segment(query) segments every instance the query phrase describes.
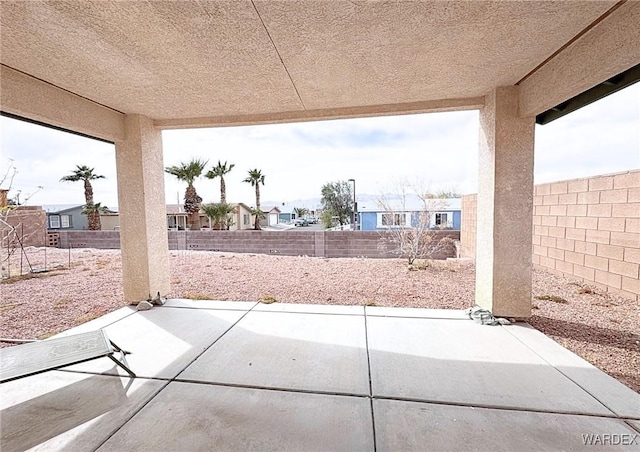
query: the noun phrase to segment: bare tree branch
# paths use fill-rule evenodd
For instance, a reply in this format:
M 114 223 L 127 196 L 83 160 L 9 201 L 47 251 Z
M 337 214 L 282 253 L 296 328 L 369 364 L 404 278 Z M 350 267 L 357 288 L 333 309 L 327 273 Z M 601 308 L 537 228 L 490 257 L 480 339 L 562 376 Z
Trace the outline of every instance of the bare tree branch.
M 402 181 L 395 188 L 396 195 L 381 195 L 377 200 L 379 207 L 383 209 L 382 218 L 382 225 L 386 230 L 385 238 L 383 243 L 386 250 L 391 253 L 407 259 L 410 269 L 416 259 L 428 259 L 451 253 L 454 249 L 454 240 L 447 236 L 443 236 L 441 230 L 445 225 L 435 225 L 435 214 L 439 211 L 446 209 L 448 201 L 439 198 L 423 188 Z M 417 205 L 409 202 L 411 196 L 419 200 Z

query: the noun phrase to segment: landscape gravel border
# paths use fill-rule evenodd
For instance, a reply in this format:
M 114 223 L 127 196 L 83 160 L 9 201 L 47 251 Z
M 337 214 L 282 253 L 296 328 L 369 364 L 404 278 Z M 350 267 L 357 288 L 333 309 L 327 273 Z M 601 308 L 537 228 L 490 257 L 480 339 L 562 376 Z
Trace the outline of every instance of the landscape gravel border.
M 437 262 L 410 272 L 404 259 L 335 258 L 299 257 L 193 251 L 170 251 L 171 288 L 168 298 L 180 298 L 299 303 L 464 309 L 474 305 L 475 267 L 473 262 Z M 34 339 L 47 337 L 123 307 L 120 250 L 75 249 L 71 251 L 47 248 L 47 271 L 1 281 L 0 337 Z M 559 276 L 536 268 L 533 275 L 533 313 L 529 323 L 559 343 L 638 392 L 640 387 L 640 302 L 612 295 L 573 279 Z M 43 248 L 27 248 L 33 269 L 44 269 Z

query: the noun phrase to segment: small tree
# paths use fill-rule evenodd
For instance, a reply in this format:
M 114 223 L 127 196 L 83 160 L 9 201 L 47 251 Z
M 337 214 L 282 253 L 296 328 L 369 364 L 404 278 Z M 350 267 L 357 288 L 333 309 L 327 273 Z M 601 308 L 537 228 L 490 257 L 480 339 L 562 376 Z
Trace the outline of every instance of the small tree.
M 346 181 L 338 181 L 325 184 L 321 190 L 323 211 L 331 213 L 332 221 L 328 223 L 324 221 L 328 213 L 323 213 L 323 221 L 325 228 L 332 227 L 327 224 L 333 223 L 333 218 L 337 216 L 337 221 L 340 225 L 349 224 L 351 220 L 353 211 L 353 195 L 351 185 Z
M 301 218 L 309 214 L 309 210 L 307 208 L 301 207 L 299 208 L 297 207 L 293 209 L 293 211 L 296 215 L 297 218 Z
M 255 218 L 255 224 L 257 225 L 257 229 L 261 229 L 260 226 L 260 221 L 266 218 L 266 215 L 259 209 L 253 208 L 251 209 L 251 213 Z
M 12 276 L 12 257 L 17 253 L 22 253 L 30 272 L 33 271 L 25 247 L 44 230 L 46 230 L 46 219 L 42 219 L 42 223 L 37 220 L 31 220 L 35 228 L 28 228 L 26 233 L 22 227 L 18 228 L 26 215 L 35 218 L 41 219 L 36 211 L 21 212 L 17 210 L 21 204 L 19 198 L 21 191 L 17 189 L 13 199 L 8 197 L 13 188 L 13 181 L 19 171 L 9 157 L 7 169 L 1 168 L 0 173 L 0 276 L 3 278 Z M 30 198 L 44 188 L 39 185 L 34 192 L 23 194 L 22 204 L 29 203 Z M 19 274 L 22 275 L 22 255 L 21 257 Z
M 90 181 L 104 178 L 103 175 L 94 174 L 94 169 L 84 165 L 76 165 L 76 169 L 70 175 L 62 177 L 59 181 L 66 182 L 72 182 L 83 181 L 84 185 L 85 206 L 83 212 L 87 215 L 88 221 L 88 230 L 101 230 L 100 214 L 99 209 L 94 209 L 95 204 L 93 198 L 93 189 Z
M 224 164 L 219 161 L 216 166 L 215 166 L 209 171 L 205 175 L 205 177 L 211 179 L 220 178 L 220 203 L 225 204 L 226 202 L 226 185 L 224 177 L 227 174 L 234 168 L 235 164 L 228 164 L 225 160 Z
M 394 198 L 384 195 L 378 198 L 377 203 L 384 210 L 382 220 L 383 225 L 386 229 L 386 240 L 392 253 L 407 259 L 409 268 L 413 268 L 413 264 L 416 259 L 429 259 L 440 254 L 450 252 L 454 247 L 454 240 L 449 237 L 441 235 L 439 227 L 431 223 L 432 214 L 447 207 L 447 201 L 427 192 L 416 190 L 414 195 L 419 201 L 419 209 L 407 204 L 409 194 L 406 186 L 401 186 L 399 196 Z
M 228 230 L 233 222 L 232 214 L 234 210 L 234 206 L 227 203 L 211 203 L 209 204 L 204 204 L 201 208 L 204 214 L 211 220 L 213 229 L 218 230 Z
M 260 220 L 264 218 L 264 215 L 260 208 L 260 184 L 264 185 L 265 177 L 261 172 L 261 170 L 255 169 L 248 171 L 248 177 L 243 180 L 243 182 L 248 183 L 255 187 L 256 205 L 252 212 L 255 217 L 254 230 L 261 230 L 260 224 Z
M 199 223 L 199 212 L 202 199 L 197 193 L 193 184 L 196 178 L 200 177 L 206 165 L 207 161 L 203 161 L 198 159 L 192 159 L 189 163 L 181 163 L 181 165 L 166 167 L 164 171 L 174 176 L 179 180 L 187 183 L 187 187 L 184 198 L 184 208 L 188 215 L 190 229 L 198 230 L 200 226 Z
M 100 205 L 102 204 L 100 203 L 96 203 L 92 204 L 87 204 L 83 206 L 83 209 L 81 213 L 88 216 L 97 214 L 99 218 L 100 213 L 109 213 L 110 211 L 108 207 Z

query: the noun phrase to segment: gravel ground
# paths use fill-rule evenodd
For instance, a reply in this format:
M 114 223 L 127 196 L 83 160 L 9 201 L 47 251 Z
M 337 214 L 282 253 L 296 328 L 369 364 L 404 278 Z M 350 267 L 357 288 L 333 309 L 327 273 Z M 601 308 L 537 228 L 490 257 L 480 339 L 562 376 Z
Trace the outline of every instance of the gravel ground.
M 168 296 L 172 298 L 266 301 L 297 303 L 363 305 L 463 309 L 473 305 L 475 272 L 474 263 L 438 263 L 415 271 L 408 271 L 405 261 L 397 259 L 336 259 L 202 252 L 171 251 L 170 255 L 172 292 Z M 48 273 L 37 273 L 1 281 L 0 338 L 43 338 L 123 307 L 120 250 L 73 249 L 70 260 L 68 250 L 46 249 Z M 605 293 L 593 287 L 540 270 L 535 270 L 533 284 L 533 315 L 528 322 L 558 342 L 640 393 L 640 303 Z M 34 268 L 44 268 L 44 248 L 27 248 L 27 254 Z

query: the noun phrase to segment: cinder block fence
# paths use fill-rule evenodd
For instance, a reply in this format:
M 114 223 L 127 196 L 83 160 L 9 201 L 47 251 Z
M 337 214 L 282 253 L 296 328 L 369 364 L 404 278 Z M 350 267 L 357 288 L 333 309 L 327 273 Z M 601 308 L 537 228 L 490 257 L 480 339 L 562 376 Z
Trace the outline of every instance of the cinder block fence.
M 244 231 L 168 231 L 169 250 L 195 250 L 229 252 L 324 257 L 330 258 L 347 257 L 387 258 L 395 257 L 384 233 L 373 231 L 266 231 L 242 230 Z M 120 248 L 119 231 L 56 231 L 58 246 L 62 248 L 83 248 L 116 249 Z M 460 240 L 460 231 L 437 231 L 438 235 L 450 237 L 455 240 Z M 451 249 L 450 253 L 433 256 L 437 258 L 454 257 L 455 251 Z
M 640 299 L 640 169 L 614 174 L 536 185 L 534 198 L 533 241 L 532 259 L 534 264 L 560 274 L 574 277 L 604 290 L 636 300 Z M 461 236 L 462 254 L 468 257 L 475 257 L 477 195 L 463 196 Z

